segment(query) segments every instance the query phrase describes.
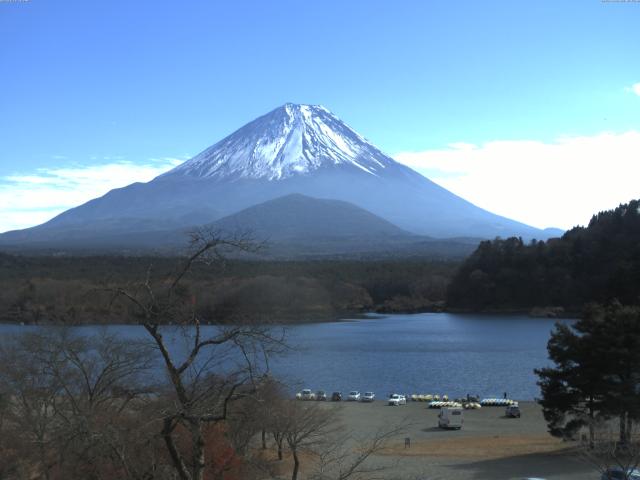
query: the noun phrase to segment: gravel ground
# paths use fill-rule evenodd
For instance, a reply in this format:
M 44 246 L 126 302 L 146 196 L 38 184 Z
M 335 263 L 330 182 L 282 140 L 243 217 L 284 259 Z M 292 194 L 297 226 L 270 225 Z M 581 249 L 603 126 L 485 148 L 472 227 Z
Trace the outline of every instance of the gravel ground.
M 373 403 L 343 402 L 339 405 L 328 402 L 326 408 L 338 407 L 344 426 L 356 437 L 364 439 L 373 436 L 378 429 L 401 424 L 406 425 L 405 432 L 392 441 L 384 452 L 376 457 L 375 462 L 395 464 L 388 478 L 418 480 L 497 479 L 511 480 L 537 477 L 549 480 L 598 480 L 600 475 L 589 465 L 579 460 L 569 445 L 551 437 L 546 431 L 546 426 L 539 406 L 532 402 L 520 402 L 522 417 L 513 419 L 504 417 L 504 407 L 487 407 L 477 410 L 465 410 L 464 427 L 460 430 L 442 430 L 437 427 L 437 409 L 428 409 L 426 403 L 412 402 L 405 406 L 387 406 L 385 401 L 379 400 Z M 404 447 L 406 437 L 410 438 L 410 448 Z

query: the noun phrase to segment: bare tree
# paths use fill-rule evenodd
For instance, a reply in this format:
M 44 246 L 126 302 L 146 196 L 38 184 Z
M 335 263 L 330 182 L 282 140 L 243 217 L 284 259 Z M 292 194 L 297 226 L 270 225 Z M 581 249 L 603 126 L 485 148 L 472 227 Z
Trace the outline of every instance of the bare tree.
M 257 420 L 259 424 L 262 451 L 267 449 L 267 434 L 272 435 L 277 447 L 279 460 L 283 459 L 282 451 L 284 442 L 284 432 L 283 428 L 286 428 L 286 422 L 282 419 L 288 403 L 286 387 L 283 383 L 270 376 L 266 376 L 260 383 L 256 392 L 255 401 L 252 405 L 257 416 Z
M 294 400 L 289 400 L 281 418 L 286 424 L 283 429 L 284 436 L 293 458 L 292 480 L 297 480 L 300 468 L 300 454 L 306 452 L 313 455 L 324 446 L 331 434 L 339 430 L 336 408 L 325 408 L 315 403 L 301 402 Z
M 46 479 L 81 475 L 85 478 L 110 478 L 144 479 L 155 468 L 147 462 L 153 450 L 148 439 L 137 444 L 132 437 L 144 430 L 144 415 L 148 394 L 147 383 L 140 377 L 147 372 L 150 365 L 150 351 L 137 342 L 124 341 L 106 333 L 90 337 L 72 333 L 65 328 L 20 335 L 14 338 L 11 345 L 4 345 L 0 353 L 0 388 L 7 394 L 6 420 L 2 425 L 2 435 L 12 435 L 15 446 L 19 449 L 22 465 L 16 466 Z
M 25 350 L 16 344 L 4 349 L 0 354 L 0 382 L 6 404 L 2 426 L 2 438 L 13 438 L 13 447 L 23 454 L 21 459 L 14 457 L 14 461 L 22 464 L 13 463 L 11 470 L 18 472 L 30 464 L 34 465 L 44 479 L 49 479 L 51 469 L 57 464 L 57 458 L 50 446 L 55 440 L 55 434 L 59 420 L 55 415 L 57 397 L 61 389 L 54 379 L 43 374 L 42 366 L 33 361 Z
M 310 478 L 314 480 L 373 480 L 386 478 L 386 473 L 398 463 L 373 463 L 372 458 L 386 448 L 390 440 L 398 437 L 405 430 L 401 425 L 380 429 L 370 438 L 355 438 L 348 435 L 333 439 L 326 450 L 320 452 L 316 469 Z
M 151 337 L 161 356 L 168 379 L 171 395 L 162 414 L 161 434 L 172 463 L 180 480 L 202 480 L 207 466 L 205 427 L 228 419 L 230 402 L 251 394 L 252 389 L 246 388 L 261 377 L 269 356 L 283 346 L 282 336 L 275 338 L 269 328 L 253 325 L 204 327 L 197 311 L 195 298 L 191 297 L 183 282 L 196 262 L 222 261 L 227 251 L 254 251 L 256 245 L 246 236 L 227 238 L 215 232 L 202 230 L 192 233 L 191 253 L 177 271 L 160 282 L 153 282 L 151 267 L 144 281 L 112 290 L 114 298 L 126 298 L 132 307 L 132 314 Z M 172 350 L 166 335 L 179 333 L 182 341 L 180 351 Z M 166 328 L 167 324 L 178 326 Z
M 620 438 L 619 431 L 611 419 L 600 419 L 595 421 L 589 427 L 589 439 L 585 437 L 578 446 L 578 453 L 581 458 L 591 464 L 597 470 L 604 475 L 613 470 L 618 470 L 626 475 L 631 479 L 630 473 L 640 466 L 640 425 L 634 421 L 627 426 L 624 442 Z
M 405 420 L 399 424 L 380 428 L 370 437 L 357 437 L 345 431 L 339 419 L 340 407 L 324 405 L 313 402 L 301 402 L 293 400 L 285 400 L 278 409 L 273 411 L 272 423 L 271 427 L 278 447 L 277 437 L 283 438 L 290 450 L 293 461 L 291 480 L 297 480 L 300 474 L 302 455 L 307 459 L 308 465 L 306 477 L 312 480 L 370 480 L 387 478 L 386 475 L 398 462 L 387 463 L 373 458 L 385 449 L 390 441 L 399 437 L 409 424 Z
M 290 406 L 289 404 L 290 400 L 283 399 L 276 399 L 272 402 L 268 411 L 264 411 L 265 417 L 266 427 L 271 434 L 276 445 L 278 460 L 283 461 L 283 449 L 288 431 L 291 427 L 291 420 L 289 417 Z
M 390 441 L 400 437 L 409 424 L 405 421 L 400 424 L 382 427 L 377 430 L 372 437 L 361 438 L 340 432 L 327 440 L 324 445 L 324 449 L 317 451 L 314 472 L 309 476 L 310 480 L 382 480 L 388 478 L 386 474 L 396 466 L 397 462 L 388 463 L 384 462 L 373 463 L 373 457 L 383 451 L 388 445 Z

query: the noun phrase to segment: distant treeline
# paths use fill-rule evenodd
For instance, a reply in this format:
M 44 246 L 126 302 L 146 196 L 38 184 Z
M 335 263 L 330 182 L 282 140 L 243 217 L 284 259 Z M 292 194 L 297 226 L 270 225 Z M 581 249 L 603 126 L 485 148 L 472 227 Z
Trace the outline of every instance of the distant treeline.
M 447 286 L 459 264 L 455 262 L 415 259 L 395 260 L 372 261 L 333 260 L 329 261 L 229 261 L 195 265 L 185 283 L 185 295 L 190 295 L 196 308 L 204 320 L 214 323 L 254 321 L 264 322 L 281 321 L 286 322 L 323 320 L 367 311 L 398 312 L 428 311 L 442 308 Z M 119 301 L 112 301 L 114 288 L 143 280 L 148 275 L 152 282 L 159 283 L 179 265 L 180 259 L 173 258 L 101 256 L 85 257 L 17 256 L 0 254 L 0 321 L 32 323 L 122 323 L 131 321 L 124 305 Z
M 448 288 L 447 307 L 477 311 L 517 310 L 553 306 L 562 307 L 567 311 L 579 312 L 589 302 L 607 303 L 615 298 L 624 304 L 640 304 L 640 202 L 636 200 L 612 210 L 595 214 L 587 227 L 577 227 L 567 232 L 560 238 L 526 244 L 519 238 L 500 239 L 482 242 L 477 249 L 462 265 Z

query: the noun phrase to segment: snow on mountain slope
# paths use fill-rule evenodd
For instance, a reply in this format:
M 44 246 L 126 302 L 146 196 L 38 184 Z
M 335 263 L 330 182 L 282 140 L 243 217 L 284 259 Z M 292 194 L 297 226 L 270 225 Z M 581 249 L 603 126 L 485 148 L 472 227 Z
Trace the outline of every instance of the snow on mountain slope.
M 288 103 L 251 122 L 193 158 L 162 176 L 184 176 L 204 178 L 244 178 L 278 180 L 299 174 L 307 174 L 326 166 L 345 165 L 355 167 L 371 175 L 376 175 L 396 162 L 384 154 L 322 106 L 308 105 L 297 105 Z
M 147 183 L 136 183 L 117 189 L 70 210 L 39 226 L 0 235 L 0 244 L 18 244 L 55 242 L 58 246 L 70 241 L 89 245 L 110 238 L 126 239 L 137 232 L 158 232 L 158 243 L 164 239 L 162 232 L 208 224 L 256 205 L 291 194 L 301 194 L 315 198 L 348 202 L 410 233 L 438 238 L 463 237 L 486 238 L 516 236 L 543 239 L 553 234 L 488 212 L 455 195 L 413 170 L 390 158 L 322 106 L 286 104 L 249 123 L 181 165 Z M 331 236 L 331 228 L 321 217 L 307 219 L 315 221 Z

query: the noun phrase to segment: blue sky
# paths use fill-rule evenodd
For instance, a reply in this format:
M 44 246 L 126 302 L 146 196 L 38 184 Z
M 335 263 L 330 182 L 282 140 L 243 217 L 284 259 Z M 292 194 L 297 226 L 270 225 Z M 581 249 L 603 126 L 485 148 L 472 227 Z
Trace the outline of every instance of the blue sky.
M 457 181 L 463 176 L 473 184 L 468 162 L 488 161 L 484 174 L 503 171 L 505 162 L 516 170 L 527 170 L 536 159 L 526 155 L 531 142 L 550 147 L 559 162 L 571 154 L 571 165 L 581 165 L 575 139 L 607 138 L 607 147 L 624 153 L 621 168 L 636 159 L 627 147 L 636 146 L 634 134 L 640 127 L 640 71 L 640 3 L 591 0 L 514 2 L 510 1 L 319 1 L 70 1 L 33 0 L 0 3 L 0 192 L 0 231 L 39 222 L 105 188 L 145 179 L 201 150 L 247 122 L 285 102 L 323 104 L 376 145 L 481 206 L 538 226 L 555 225 L 565 228 L 583 221 L 585 213 L 570 208 L 562 219 L 531 204 L 515 204 L 512 213 L 503 197 L 488 199 Z M 57 177 L 60 201 L 34 202 L 8 205 L 8 195 L 18 199 L 30 187 L 52 182 Z M 601 157 L 588 159 L 590 178 L 603 180 L 599 168 L 611 159 Z M 489 148 L 497 144 L 510 147 L 499 162 Z M 614 185 L 607 186 L 612 192 L 600 208 L 615 207 Z M 113 175 L 100 188 L 88 183 Z M 444 161 L 454 155 L 455 169 Z M 577 179 L 561 178 L 566 185 Z

